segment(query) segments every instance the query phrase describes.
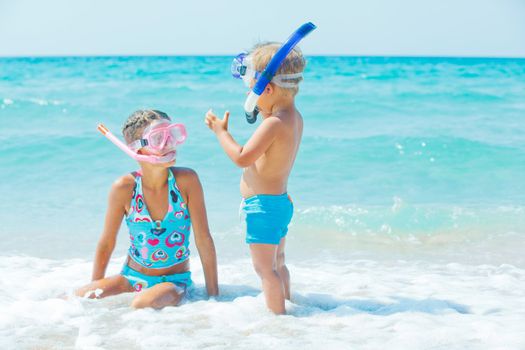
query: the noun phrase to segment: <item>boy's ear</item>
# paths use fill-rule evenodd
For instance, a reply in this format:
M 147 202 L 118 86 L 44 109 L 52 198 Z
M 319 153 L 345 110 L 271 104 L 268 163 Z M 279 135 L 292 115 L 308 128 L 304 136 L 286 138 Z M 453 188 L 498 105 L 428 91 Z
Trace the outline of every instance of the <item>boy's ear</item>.
M 265 90 L 266 94 L 271 95 L 273 93 L 274 89 L 273 85 L 270 82 L 265 88 Z

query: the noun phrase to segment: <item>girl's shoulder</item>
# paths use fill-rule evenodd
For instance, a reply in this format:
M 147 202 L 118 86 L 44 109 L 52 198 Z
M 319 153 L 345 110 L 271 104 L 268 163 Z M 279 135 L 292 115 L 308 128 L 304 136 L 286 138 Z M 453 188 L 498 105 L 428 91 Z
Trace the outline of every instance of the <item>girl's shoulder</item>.
M 131 172 L 133 173 L 128 173 L 116 179 L 113 184 L 117 186 L 118 187 L 125 187 L 134 186 L 135 180 L 137 176 L 140 176 L 139 172 Z
M 195 185 L 195 183 L 199 181 L 197 173 L 193 169 L 184 167 L 169 167 L 173 174 L 178 187 L 181 189 L 187 188 Z
M 120 193 L 124 194 L 132 192 L 135 186 L 135 181 L 137 174 L 136 172 L 132 172 L 134 173 L 129 173 L 118 178 L 113 182 L 111 190 L 113 192 Z
M 135 186 L 135 177 L 131 174 L 127 174 L 116 179 L 112 184 L 109 194 L 109 206 L 125 207 L 129 202 L 132 199 Z
M 198 176 L 195 170 L 185 167 L 170 167 L 170 169 L 175 176 L 178 176 L 182 178 L 194 177 Z

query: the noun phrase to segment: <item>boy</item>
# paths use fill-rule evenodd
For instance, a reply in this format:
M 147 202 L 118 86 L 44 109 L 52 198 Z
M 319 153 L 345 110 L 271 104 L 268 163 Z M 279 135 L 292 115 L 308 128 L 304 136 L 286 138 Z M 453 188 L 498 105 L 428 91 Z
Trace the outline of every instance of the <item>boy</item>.
M 258 99 L 257 106 L 264 119 L 244 146 L 239 145 L 228 131 L 229 111 L 225 112 L 223 119 L 219 119 L 211 110 L 207 112 L 205 122 L 218 138 L 220 144 L 226 153 L 237 166 L 244 168 L 240 184 L 240 189 L 243 199 L 242 210 L 246 217 L 246 241 L 249 245 L 254 268 L 262 281 L 262 287 L 268 308 L 276 314 L 285 314 L 285 298 L 290 300 L 290 290 L 289 273 L 284 260 L 285 238 L 293 212 L 293 205 L 287 193 L 287 184 L 299 147 L 303 130 L 303 119 L 295 105 L 295 97 L 298 91 L 298 84 L 302 79 L 301 73 L 304 69 L 305 61 L 299 49 L 295 48 L 284 59 L 273 78 Z M 242 77 L 251 89 L 257 80 L 281 45 L 274 43 L 267 43 L 256 46 L 246 57 L 243 72 L 250 71 L 254 73 L 252 77 Z

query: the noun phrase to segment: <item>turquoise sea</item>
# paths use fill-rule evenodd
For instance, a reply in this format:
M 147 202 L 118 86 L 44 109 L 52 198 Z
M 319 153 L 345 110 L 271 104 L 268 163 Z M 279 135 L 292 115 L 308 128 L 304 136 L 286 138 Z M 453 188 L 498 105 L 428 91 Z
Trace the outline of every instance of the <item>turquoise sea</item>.
M 305 120 L 303 143 L 288 185 L 296 210 L 288 240 L 288 258 L 296 293 L 288 309 L 301 320 L 294 328 L 266 314 L 238 221 L 240 170 L 232 164 L 202 120 L 210 107 L 218 114 L 231 110 L 230 132 L 242 143 L 256 127 L 245 122 L 242 109 L 247 88 L 229 75 L 230 57 L 124 57 L 0 58 L 0 273 L 13 279 L 0 282 L 0 305 L 7 311 L 0 319 L 0 342 L 9 348 L 27 333 L 37 333 L 60 348 L 114 348 L 117 343 L 128 348 L 146 348 L 141 339 L 131 340 L 128 326 L 116 325 L 107 332 L 96 326 L 107 321 L 103 309 L 117 307 L 114 316 L 124 321 L 134 317 L 123 296 L 118 302 L 58 301 L 52 296 L 88 281 L 96 243 L 102 228 L 108 190 L 116 178 L 137 168 L 136 164 L 95 130 L 100 121 L 117 135 L 127 116 L 139 108 L 160 109 L 187 126 L 188 139 L 178 152 L 177 165 L 196 169 L 204 186 L 211 229 L 217 246 L 224 299 L 209 309 L 202 300 L 179 308 L 190 314 L 196 313 L 226 333 L 226 341 L 253 348 L 265 343 L 256 336 L 260 325 L 303 336 L 290 341 L 290 348 L 322 343 L 309 328 L 313 323 L 321 328 L 329 345 L 350 344 L 370 335 L 370 349 L 401 327 L 414 334 L 409 347 L 403 337 L 390 339 L 395 348 L 426 348 L 425 336 L 431 336 L 446 348 L 489 348 L 501 341 L 508 341 L 508 348 L 525 348 L 525 338 L 511 321 L 525 317 L 525 276 L 525 68 L 525 59 L 362 57 L 309 57 L 297 104 Z M 117 272 L 127 249 L 127 235 L 122 231 L 110 270 Z M 45 313 L 49 310 L 63 310 L 53 320 L 59 328 L 48 328 L 45 318 L 34 316 L 30 309 Z M 456 333 L 457 347 L 431 329 L 441 325 Z M 178 317 L 176 311 L 150 312 L 146 317 L 155 325 L 156 317 Z M 252 319 L 241 310 L 256 308 L 260 319 Z M 232 317 L 228 325 L 219 325 L 219 312 Z M 368 321 L 360 334 L 349 331 L 364 320 Z M 501 338 L 491 338 L 478 329 L 494 330 Z M 17 336 L 7 335 L 12 323 L 21 331 Z M 199 286 L 199 261 L 193 262 Z M 27 288 L 27 278 L 37 281 Z M 187 348 L 203 344 L 189 342 Z

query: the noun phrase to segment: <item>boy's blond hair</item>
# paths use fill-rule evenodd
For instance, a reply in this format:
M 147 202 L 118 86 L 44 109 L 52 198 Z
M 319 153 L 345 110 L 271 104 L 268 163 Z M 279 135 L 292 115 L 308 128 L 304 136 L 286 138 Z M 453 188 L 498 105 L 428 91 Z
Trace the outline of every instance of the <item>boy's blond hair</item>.
M 250 51 L 249 55 L 252 59 L 252 62 L 255 70 L 260 71 L 264 70 L 274 55 L 282 45 L 281 43 L 273 42 L 267 42 L 265 43 L 258 44 Z M 298 47 L 295 47 L 285 58 L 275 74 L 287 74 L 302 73 L 306 63 L 301 51 Z M 294 96 L 298 93 L 298 86 L 294 87 L 280 88 L 289 92 Z M 301 77 L 295 78 L 285 80 L 290 83 L 298 84 L 304 79 Z

